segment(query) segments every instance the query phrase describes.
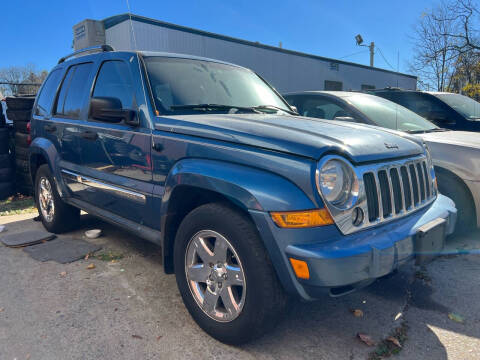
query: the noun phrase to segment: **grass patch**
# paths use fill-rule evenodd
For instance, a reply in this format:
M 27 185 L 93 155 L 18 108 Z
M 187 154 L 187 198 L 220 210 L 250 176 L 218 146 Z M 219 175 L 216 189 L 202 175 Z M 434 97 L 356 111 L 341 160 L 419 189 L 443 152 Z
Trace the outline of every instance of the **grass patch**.
M 37 211 L 33 198 L 31 197 L 20 195 L 15 195 L 10 197 L 5 200 L 0 200 L 0 216 L 4 216 L 22 214 L 33 213 L 37 213 Z
M 99 260 L 104 261 L 117 261 L 124 258 L 124 255 L 122 254 L 117 254 L 113 253 L 109 252 L 111 253 L 106 253 L 96 254 L 94 257 Z

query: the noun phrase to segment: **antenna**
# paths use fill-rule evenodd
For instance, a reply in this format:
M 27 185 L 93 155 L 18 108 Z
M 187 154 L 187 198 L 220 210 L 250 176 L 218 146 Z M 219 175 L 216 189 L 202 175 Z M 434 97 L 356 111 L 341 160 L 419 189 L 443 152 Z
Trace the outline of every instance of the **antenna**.
M 141 80 L 143 94 L 144 96 L 145 105 L 147 106 L 148 103 L 146 95 L 145 86 L 145 82 L 143 76 L 143 74 L 140 63 L 141 63 L 141 59 L 138 53 L 138 49 L 133 25 L 131 9 L 130 8 L 129 0 L 126 0 L 126 2 L 128 10 L 130 26 L 131 26 L 132 35 L 134 42 L 134 49 L 133 49 L 136 53 L 137 58 L 138 68 Z M 152 138 L 152 147 L 153 145 L 153 136 Z M 149 118 L 147 115 L 147 119 Z M 150 132 L 152 131 L 151 129 Z
M 137 50 L 137 45 L 136 38 L 133 25 L 130 6 L 129 1 L 130 0 L 126 0 L 127 7 L 129 16 L 129 20 L 131 28 L 133 40 L 134 42 L 134 49 L 132 50 Z

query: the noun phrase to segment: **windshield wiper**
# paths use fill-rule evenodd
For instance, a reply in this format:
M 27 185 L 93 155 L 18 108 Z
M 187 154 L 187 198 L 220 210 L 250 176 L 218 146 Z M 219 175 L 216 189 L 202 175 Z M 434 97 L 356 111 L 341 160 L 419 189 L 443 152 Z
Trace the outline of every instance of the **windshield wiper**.
M 273 105 L 261 105 L 253 107 L 253 109 L 262 110 L 278 110 L 286 112 L 292 115 L 298 115 L 298 113 L 291 110 L 284 109 L 284 108 Z
M 261 113 L 253 107 L 246 107 L 230 105 L 216 104 L 187 104 L 185 105 L 174 105 L 170 106 L 170 110 L 199 110 L 203 111 L 228 110 L 236 109 L 242 111 L 246 111 L 256 113 Z

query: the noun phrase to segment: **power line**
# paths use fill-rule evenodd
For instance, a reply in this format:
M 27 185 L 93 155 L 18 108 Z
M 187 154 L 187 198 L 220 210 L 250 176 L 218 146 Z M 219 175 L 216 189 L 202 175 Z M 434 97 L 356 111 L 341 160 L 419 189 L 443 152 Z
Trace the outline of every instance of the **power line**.
M 383 53 L 379 47 L 377 45 L 376 47 L 378 50 L 380 54 L 385 62 L 391 69 L 395 71 L 395 69 L 389 62 L 385 57 Z
M 350 54 L 339 58 L 339 60 L 342 59 L 356 55 L 367 52 L 370 50 L 365 50 L 364 48 L 364 50 Z

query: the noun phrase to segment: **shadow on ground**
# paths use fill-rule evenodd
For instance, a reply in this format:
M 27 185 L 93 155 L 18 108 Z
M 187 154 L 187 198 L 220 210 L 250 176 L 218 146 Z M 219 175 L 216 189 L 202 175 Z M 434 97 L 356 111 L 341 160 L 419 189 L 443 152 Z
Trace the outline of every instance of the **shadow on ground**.
M 479 257 L 473 255 L 451 256 L 439 259 L 416 272 L 410 263 L 394 275 L 379 280 L 364 290 L 339 298 L 324 298 L 316 302 L 306 303 L 294 301 L 284 319 L 273 332 L 250 344 L 239 347 L 226 346 L 210 338 L 197 327 L 184 307 L 176 287 L 174 276 L 163 274 L 160 248 L 129 233 L 85 214 L 78 230 L 67 235 L 82 238 L 85 229 L 102 228 L 105 236 L 91 241 L 104 247 L 100 252 L 123 255 L 118 261 L 103 261 L 93 258 L 65 265 L 50 262 L 40 263 L 32 259 L 20 249 L 0 248 L 0 288 L 9 290 L 0 292 L 0 337 L 0 358 L 25 358 L 29 353 L 32 359 L 73 358 L 104 358 L 108 359 L 155 358 L 289 359 L 293 358 L 316 359 L 367 359 L 375 347 L 367 347 L 356 338 L 357 333 L 369 334 L 377 344 L 405 321 L 408 325 L 407 340 L 397 359 L 433 359 L 480 358 L 476 349 L 480 348 L 480 291 L 478 276 L 480 265 Z M 42 227 L 40 223 L 27 220 L 7 223 L 9 232 Z M 476 234 L 456 240 L 469 249 L 477 249 Z M 465 319 L 462 324 L 448 319 L 449 313 L 457 313 Z M 356 317 L 351 313 L 355 309 L 363 310 L 363 317 Z M 89 263 L 96 265 L 94 270 L 86 270 Z

